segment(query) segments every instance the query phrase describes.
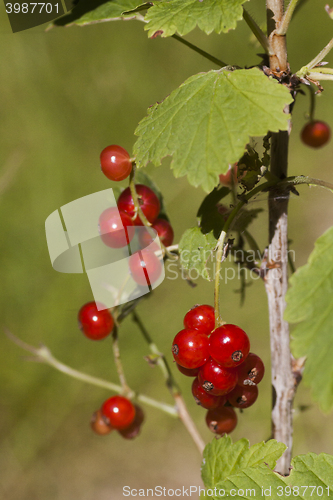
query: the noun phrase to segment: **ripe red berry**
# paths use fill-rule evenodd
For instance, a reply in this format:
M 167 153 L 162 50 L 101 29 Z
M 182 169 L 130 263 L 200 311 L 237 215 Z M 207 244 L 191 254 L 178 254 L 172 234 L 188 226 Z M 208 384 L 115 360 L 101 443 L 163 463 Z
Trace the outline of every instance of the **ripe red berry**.
M 227 368 L 219 365 L 214 359 L 210 358 L 201 368 L 198 375 L 198 379 L 201 385 L 205 391 L 213 395 L 217 396 L 226 394 L 233 390 L 237 383 L 238 375 L 236 370 L 232 368 Z
M 138 184 L 135 186 L 138 197 L 140 206 L 145 216 L 150 223 L 152 223 L 156 220 L 158 215 L 160 211 L 160 203 L 157 197 L 153 191 L 148 187 L 142 184 Z M 134 203 L 130 190 L 130 188 L 126 188 L 119 197 L 118 202 L 118 208 L 125 212 L 133 218 L 135 214 L 135 210 Z M 134 221 L 134 225 L 143 225 L 140 219 L 137 215 Z
M 206 392 L 199 383 L 198 378 L 195 378 L 192 384 L 192 393 L 197 404 L 201 406 L 206 409 L 213 409 L 225 404 L 226 400 L 226 396 L 215 396 Z
M 258 389 L 256 385 L 244 387 L 237 385 L 227 396 L 228 401 L 233 407 L 242 408 L 247 408 L 254 404 L 258 396 Z
M 260 357 L 253 353 L 249 353 L 245 361 L 241 364 L 237 370 L 238 372 L 238 385 L 243 386 L 250 386 L 254 384 L 258 384 L 262 379 L 264 375 L 265 371 L 264 363 L 262 361 Z
M 134 223 L 129 215 L 115 207 L 111 207 L 102 212 L 99 218 L 99 227 L 102 241 L 106 245 L 112 248 L 121 248 L 129 244 L 135 233 Z
M 232 187 L 232 186 L 237 184 L 238 180 L 237 175 L 238 166 L 236 162 L 234 165 L 229 165 L 229 168 L 226 174 L 220 174 L 219 176 L 220 184 L 221 184 L 228 187 Z
M 331 132 L 329 125 L 322 121 L 314 120 L 307 123 L 304 127 L 301 132 L 301 138 L 304 144 L 314 148 L 318 148 L 324 146 L 328 142 L 330 138 Z
M 235 325 L 230 324 L 226 324 L 218 328 L 210 335 L 210 344 L 209 348 L 210 356 L 220 364 L 226 367 L 234 367 L 244 362 L 249 353 L 250 347 L 250 342 L 248 336 L 242 329 Z
M 123 148 L 117 145 L 112 145 L 107 147 L 100 153 L 100 159 L 101 167 L 102 171 L 106 177 L 113 181 L 119 181 L 123 180 L 129 176 L 132 170 L 132 164 L 130 160 L 130 156 L 128 152 Z
M 212 331 L 215 327 L 215 319 L 214 308 L 209 305 L 197 305 L 187 312 L 184 318 L 184 324 L 185 328 L 196 329 L 205 334 L 210 335 Z
M 183 375 L 191 377 L 195 377 L 198 375 L 200 368 L 200 367 L 192 369 L 185 368 L 183 367 L 177 363 L 176 364 L 176 365 L 178 369 Z
M 237 424 L 237 416 L 234 409 L 230 407 L 221 406 L 216 409 L 209 410 L 206 415 L 206 422 L 208 427 L 213 433 L 221 435 L 228 434 L 233 431 Z
M 208 348 L 208 337 L 197 330 L 191 329 L 184 329 L 177 333 L 173 341 L 172 350 L 174 358 L 177 363 L 185 368 L 193 369 L 201 366 L 206 362 L 209 357 Z
M 105 308 L 101 310 L 98 310 L 95 302 L 90 302 L 82 306 L 78 314 L 79 327 L 86 337 L 92 340 L 100 340 L 104 338 L 110 334 L 113 329 L 114 325 L 114 321 L 112 316 L 108 309 Z M 105 307 L 104 305 L 99 303 L 99 307 Z
M 171 224 L 167 220 L 163 219 L 156 219 L 154 223 L 150 226 L 156 231 L 159 238 L 162 244 L 166 247 L 170 246 L 173 242 L 174 234 Z M 142 247 L 146 247 L 151 244 L 154 239 L 154 235 L 152 231 L 150 234 L 149 229 L 142 232 L 139 237 Z
M 135 416 L 135 410 L 134 406 L 131 401 L 126 398 L 122 396 L 113 396 L 106 400 L 103 404 L 101 409 L 102 413 L 109 423 L 114 429 L 120 430 L 130 426 L 134 420 Z
M 142 422 L 143 424 L 144 418 L 144 413 L 141 407 L 137 405 L 134 405 L 135 411 L 135 417 L 133 421 L 130 425 L 130 426 L 125 428 L 118 431 L 120 435 L 126 439 L 133 439 L 140 433 Z
M 90 423 L 92 429 L 96 434 L 101 435 L 105 435 L 109 434 L 112 430 L 114 430 L 108 423 L 106 419 L 103 415 L 101 411 L 102 410 L 96 410 L 92 416 Z
M 152 286 L 158 279 L 161 275 L 163 267 L 163 263 L 153 252 L 148 249 L 143 249 L 143 250 L 133 253 L 129 259 L 129 266 L 131 274 L 133 278 L 139 285 L 146 286 Z

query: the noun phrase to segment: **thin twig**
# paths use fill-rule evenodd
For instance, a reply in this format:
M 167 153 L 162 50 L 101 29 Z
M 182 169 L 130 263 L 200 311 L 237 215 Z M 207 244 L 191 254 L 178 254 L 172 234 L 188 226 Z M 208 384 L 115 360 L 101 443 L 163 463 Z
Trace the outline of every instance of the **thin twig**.
M 34 354 L 33 361 L 37 361 L 42 362 L 73 378 L 90 384 L 95 386 L 100 387 L 119 394 L 123 393 L 123 388 L 119 385 L 113 383 L 99 378 L 88 375 L 72 368 L 56 359 L 48 348 L 42 344 L 40 348 L 36 348 L 24 342 L 6 329 L 5 330 L 7 337 L 17 345 L 25 350 Z M 136 399 L 141 402 L 153 407 L 157 408 L 165 412 L 174 417 L 178 417 L 178 411 L 175 407 L 159 401 L 142 394 L 131 391 L 127 396 L 127 397 Z
M 199 451 L 202 455 L 205 444 L 199 433 L 199 432 L 188 411 L 179 387 L 175 380 L 165 357 L 158 349 L 156 345 L 153 341 L 136 311 L 133 311 L 132 316 L 134 321 L 139 328 L 152 353 L 157 356 L 157 363 L 161 370 L 165 379 L 168 388 L 175 401 L 179 417 L 187 430 L 191 436 Z

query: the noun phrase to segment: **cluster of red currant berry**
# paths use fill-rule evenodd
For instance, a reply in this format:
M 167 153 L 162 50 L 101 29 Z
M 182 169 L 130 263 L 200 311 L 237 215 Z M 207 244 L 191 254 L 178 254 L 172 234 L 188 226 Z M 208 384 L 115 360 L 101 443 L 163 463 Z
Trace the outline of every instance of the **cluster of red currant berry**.
M 246 333 L 236 325 L 226 324 L 215 329 L 215 322 L 214 307 L 207 305 L 198 305 L 191 309 L 184 317 L 184 328 L 175 336 L 172 347 L 172 352 L 178 368 L 185 375 L 195 377 L 192 386 L 192 393 L 197 404 L 208 410 L 206 417 L 206 422 L 210 430 L 218 435 L 232 432 L 237 425 L 237 417 L 234 408 L 247 408 L 255 402 L 258 396 L 257 384 L 262 380 L 264 373 L 264 364 L 258 356 L 250 352 L 250 342 Z
M 121 248 L 129 244 L 135 233 L 134 226 L 144 226 L 137 212 L 130 188 L 128 186 L 120 195 L 117 202 L 117 206 L 106 209 L 99 218 L 99 225 L 102 241 L 111 248 Z M 148 230 L 140 232 L 140 243 L 143 248 L 140 252 L 136 252 L 129 258 L 129 265 L 133 279 L 140 285 L 150 285 L 159 278 L 161 271 L 161 263 L 154 253 L 154 248 L 146 249 L 153 241 L 153 235 Z M 160 202 L 154 191 L 144 184 L 136 184 L 135 189 L 141 210 L 153 229 L 157 232 L 159 239 L 165 247 L 169 246 L 173 243 L 174 233 L 171 225 L 165 218 L 159 218 L 160 210 Z M 119 146 L 112 145 L 105 148 L 100 155 L 101 167 L 104 174 L 111 180 L 119 181 L 128 177 L 132 170 L 132 162 L 127 151 Z
M 99 435 L 106 435 L 115 430 L 117 430 L 121 436 L 127 439 L 133 439 L 139 434 L 144 418 L 144 414 L 141 407 L 133 403 L 128 399 L 122 396 L 112 396 L 103 403 L 101 408 L 94 413 L 91 419 L 91 427 L 94 432 Z

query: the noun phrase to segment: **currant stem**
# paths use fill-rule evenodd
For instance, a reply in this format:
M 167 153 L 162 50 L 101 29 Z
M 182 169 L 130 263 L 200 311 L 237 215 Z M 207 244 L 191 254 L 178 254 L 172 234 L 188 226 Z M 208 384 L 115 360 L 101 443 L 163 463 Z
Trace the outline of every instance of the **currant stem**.
M 153 354 L 158 356 L 157 360 L 157 364 L 160 368 L 166 381 L 167 386 L 171 392 L 172 396 L 176 393 L 180 393 L 179 387 L 173 377 L 172 373 L 165 357 L 159 350 L 156 345 L 153 341 L 139 316 L 136 311 L 132 311 L 132 320 L 136 323 L 149 347 L 150 350 Z
M 122 389 L 122 394 L 125 396 L 129 395 L 132 391 L 127 383 L 122 363 L 120 353 L 118 338 L 118 329 L 117 325 L 115 325 L 111 335 L 112 341 L 112 346 L 115 364 L 116 369 Z
M 223 230 L 220 235 L 217 243 L 216 250 L 217 248 L 216 257 L 215 280 L 214 295 L 214 299 L 215 321 L 215 328 L 221 326 L 222 320 L 220 310 L 219 300 L 220 292 L 220 272 L 221 266 L 223 259 L 224 244 L 226 236 L 226 232 L 227 231 Z
M 135 209 L 136 214 L 138 214 L 143 224 L 147 227 L 151 227 L 152 224 L 148 221 L 142 210 L 140 206 L 139 199 L 136 191 L 135 184 L 135 175 L 136 167 L 134 163 L 133 164 L 132 171 L 130 175 L 130 179 L 129 186 Z
M 264 33 L 249 13 L 243 6 L 243 17 L 245 21 L 267 54 L 270 54 L 270 48 L 268 39 Z
M 132 316 L 134 321 L 138 326 L 152 353 L 158 356 L 157 363 L 161 370 L 166 381 L 166 384 L 174 399 L 176 404 L 178 415 L 187 430 L 191 436 L 199 451 L 202 455 L 205 445 L 205 444 L 198 431 L 188 411 L 179 387 L 175 380 L 165 357 L 158 349 L 156 345 L 153 341 L 137 313 L 133 310 Z
M 299 0 L 291 0 L 285 12 L 277 30 L 276 31 L 277 35 L 286 35 L 292 16 L 297 5 Z
M 225 67 L 228 65 L 227 64 L 208 53 L 196 46 L 176 34 L 175 34 L 171 37 L 185 45 L 191 49 L 220 67 Z
M 74 369 L 56 359 L 48 348 L 44 345 L 38 348 L 31 346 L 20 339 L 7 330 L 5 330 L 7 337 L 17 345 L 27 351 L 34 355 L 30 360 L 37 362 L 42 362 L 54 368 L 64 374 L 81 381 L 95 386 L 100 387 L 119 394 L 123 394 L 123 387 L 119 385 L 84 373 Z M 157 408 L 174 417 L 178 417 L 178 412 L 176 408 L 163 402 L 160 402 L 142 394 L 136 393 L 134 391 L 130 391 L 127 395 L 130 399 L 135 398 L 139 401 L 153 407 Z

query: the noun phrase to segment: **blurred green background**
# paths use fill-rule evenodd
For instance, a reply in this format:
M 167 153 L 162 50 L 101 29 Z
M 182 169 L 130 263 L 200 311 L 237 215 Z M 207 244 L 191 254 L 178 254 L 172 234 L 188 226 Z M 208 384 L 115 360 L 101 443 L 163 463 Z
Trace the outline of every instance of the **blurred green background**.
M 45 343 L 59 360 L 90 374 L 116 381 L 109 339 L 95 344 L 82 336 L 77 326 L 77 310 L 93 297 L 86 276 L 59 274 L 51 267 L 45 239 L 44 221 L 51 212 L 72 200 L 112 186 L 100 172 L 99 153 L 108 144 L 119 144 L 131 151 L 135 138 L 133 132 L 149 106 L 162 99 L 192 74 L 211 69 L 210 63 L 173 39 L 148 40 L 141 23 L 133 21 L 104 23 L 82 28 L 58 28 L 45 33 L 43 27 L 12 35 L 2 3 L 0 9 L 0 59 L 1 63 L 0 122 L 1 297 L 0 400 L 0 496 L 7 500 L 81 500 L 122 498 L 122 487 L 149 488 L 159 485 L 171 488 L 200 484 L 200 457 L 181 423 L 157 410 L 145 406 L 146 422 L 139 437 L 133 441 L 125 441 L 116 433 L 103 438 L 93 434 L 88 426 L 91 415 L 109 395 L 107 391 L 73 380 L 45 365 L 26 362 L 22 351 L 4 336 L 3 325 L 29 344 Z M 232 439 L 247 437 L 253 443 L 270 437 L 270 403 L 268 316 L 263 284 L 257 281 L 249 288 L 244 307 L 240 308 L 239 281 L 235 280 L 222 287 L 222 307 L 226 321 L 237 323 L 250 334 L 253 351 L 263 357 L 268 373 L 261 385 L 258 403 L 241 415 Z M 170 344 L 174 336 L 181 328 L 184 313 L 196 303 L 213 303 L 213 284 L 202 281 L 193 289 L 183 280 L 167 280 L 138 309 L 159 348 L 171 362 Z M 332 224 L 333 200 L 329 191 L 303 187 L 299 198 L 293 197 L 290 204 L 290 232 L 297 266 L 305 263 L 317 237 Z M 307 1 L 293 22 L 287 39 L 292 70 L 296 71 L 312 59 L 332 37 L 332 22 L 324 10 L 325 0 Z M 120 343 L 126 372 L 132 388 L 172 404 L 160 373 L 143 360 L 147 348 L 129 317 L 120 330 Z M 174 180 L 167 159 L 160 168 L 146 167 L 163 192 L 177 242 L 185 229 L 196 224 L 195 213 L 205 193 L 189 186 L 185 178 Z M 310 451 L 333 453 L 332 416 L 323 416 L 311 400 L 309 391 L 301 386 L 296 399 L 294 455 Z M 309 103 L 308 96 L 299 96 L 295 107 L 290 160 L 290 174 L 304 174 L 332 181 L 333 143 L 319 151 L 309 150 L 299 141 L 299 133 L 305 121 Z M 244 66 L 257 65 L 259 48 L 252 41 L 247 26 L 242 21 L 235 31 L 227 35 L 207 37 L 197 29 L 186 38 L 228 63 Z M 191 380 L 180 375 L 175 372 L 193 417 L 207 443 L 212 437 L 204 423 L 205 411 L 195 405 L 190 394 Z M 332 123 L 333 107 L 333 83 L 327 82 L 324 93 L 317 100 L 316 117 Z M 267 212 L 253 224 L 263 248 L 266 244 Z M 249 7 L 259 22 L 264 20 L 264 2 L 251 0 Z M 307 411 L 298 413 L 299 405 L 311 405 Z M 332 53 L 325 60 L 333 62 Z

